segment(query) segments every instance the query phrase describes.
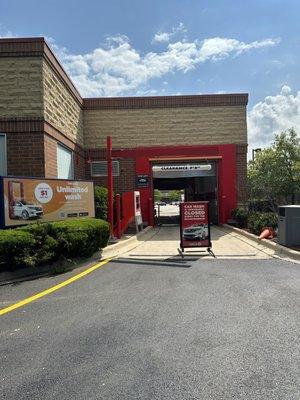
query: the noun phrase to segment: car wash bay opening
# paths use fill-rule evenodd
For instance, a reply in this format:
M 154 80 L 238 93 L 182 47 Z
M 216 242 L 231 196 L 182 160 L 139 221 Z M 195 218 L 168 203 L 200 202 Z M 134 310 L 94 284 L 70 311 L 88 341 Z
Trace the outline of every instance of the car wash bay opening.
M 218 222 L 218 190 L 217 167 L 217 161 L 209 161 L 211 162 L 185 163 L 154 164 L 152 165 L 153 189 L 157 189 L 161 191 L 176 190 L 184 190 L 184 201 L 209 201 L 209 209 L 210 221 L 216 225 Z M 175 220 L 174 218 L 170 218 L 170 222 Z M 167 222 L 168 218 L 164 218 L 165 222 Z M 159 221 L 163 222 L 162 217 Z

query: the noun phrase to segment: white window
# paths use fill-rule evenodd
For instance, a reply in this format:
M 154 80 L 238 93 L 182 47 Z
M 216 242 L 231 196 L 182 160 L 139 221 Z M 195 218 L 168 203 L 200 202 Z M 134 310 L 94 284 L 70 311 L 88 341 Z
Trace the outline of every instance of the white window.
M 6 151 L 7 153 L 6 144 L 6 135 L 4 134 L 0 134 L 0 176 L 4 176 L 7 175 L 7 158 Z
M 95 177 L 99 176 L 107 176 L 107 161 L 92 161 L 90 165 L 91 169 L 91 176 Z M 119 176 L 119 161 L 115 160 L 113 161 L 112 162 L 113 176 Z
M 73 158 L 73 156 L 72 151 L 63 146 L 58 144 L 57 147 L 57 177 L 60 179 L 74 179 Z

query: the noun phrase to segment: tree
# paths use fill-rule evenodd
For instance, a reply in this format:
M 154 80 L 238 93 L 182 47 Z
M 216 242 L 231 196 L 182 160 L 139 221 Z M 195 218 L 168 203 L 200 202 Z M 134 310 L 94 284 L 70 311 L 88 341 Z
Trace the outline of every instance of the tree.
M 290 129 L 275 136 L 275 140 L 271 147 L 267 148 L 256 154 L 255 160 L 250 161 L 248 165 L 248 198 L 251 200 L 267 200 L 274 210 L 279 203 L 295 202 L 295 195 L 300 193 L 300 141 L 298 136 L 294 129 Z
M 162 193 L 157 189 L 155 189 L 154 192 L 154 198 L 155 202 L 160 201 L 161 201 L 162 195 Z
M 172 190 L 170 191 L 169 192 L 169 200 L 172 202 L 176 201 L 180 201 L 181 199 L 181 191 L 179 190 Z

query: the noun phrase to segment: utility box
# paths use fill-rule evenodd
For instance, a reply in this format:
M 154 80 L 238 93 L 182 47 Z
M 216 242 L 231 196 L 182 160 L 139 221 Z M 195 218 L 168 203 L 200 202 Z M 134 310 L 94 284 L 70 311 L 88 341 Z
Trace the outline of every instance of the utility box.
M 289 205 L 283 206 L 278 207 L 278 243 L 285 246 L 293 247 L 300 246 L 300 205 Z

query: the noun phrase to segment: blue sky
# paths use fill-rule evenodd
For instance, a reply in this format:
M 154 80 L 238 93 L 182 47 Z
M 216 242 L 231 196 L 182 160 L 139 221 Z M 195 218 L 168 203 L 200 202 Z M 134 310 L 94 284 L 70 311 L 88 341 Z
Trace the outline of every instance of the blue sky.
M 107 1 L 47 0 L 0 0 L 0 36 L 45 36 L 83 96 L 162 95 L 249 92 L 248 122 L 250 147 L 269 145 L 275 133 L 293 126 L 300 132 L 300 32 L 300 0 L 214 0 L 165 0 L 139 1 L 113 0 Z

